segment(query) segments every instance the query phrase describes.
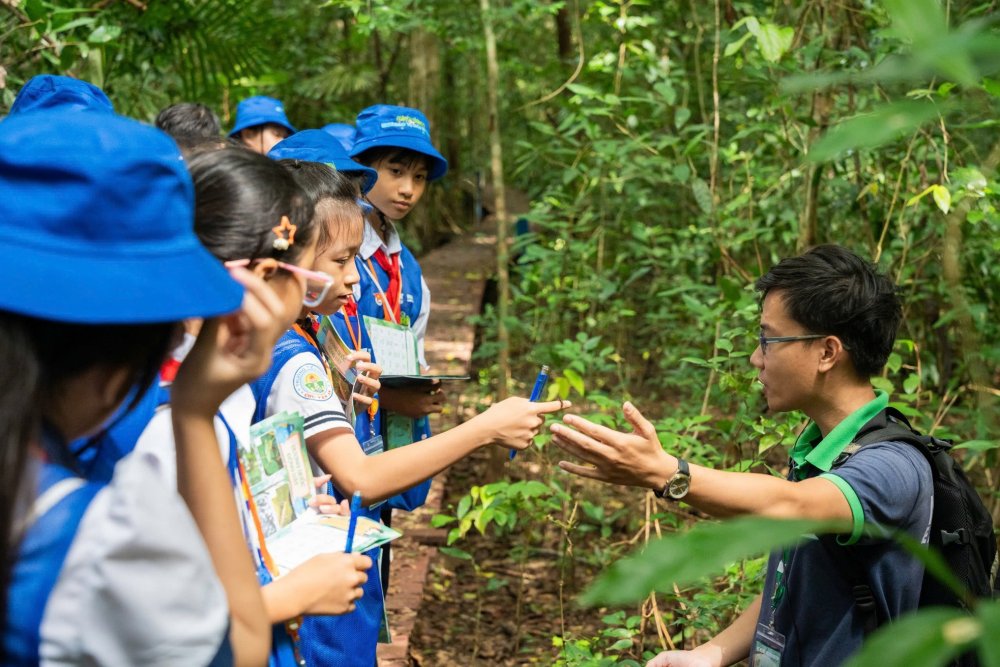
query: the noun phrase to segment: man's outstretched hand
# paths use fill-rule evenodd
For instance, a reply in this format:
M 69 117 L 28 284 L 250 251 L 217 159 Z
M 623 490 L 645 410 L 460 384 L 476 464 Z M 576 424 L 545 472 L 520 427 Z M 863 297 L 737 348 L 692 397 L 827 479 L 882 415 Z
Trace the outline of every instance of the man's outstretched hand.
M 585 465 L 563 460 L 558 463 L 561 469 L 585 477 L 609 483 L 655 489 L 660 489 L 677 469 L 677 462 L 675 458 L 663 451 L 654 427 L 632 403 L 626 402 L 623 407 L 623 414 L 634 430 L 630 433 L 624 433 L 596 424 L 576 415 L 566 415 L 561 423 L 550 425 L 554 443 L 566 452 L 583 461 Z

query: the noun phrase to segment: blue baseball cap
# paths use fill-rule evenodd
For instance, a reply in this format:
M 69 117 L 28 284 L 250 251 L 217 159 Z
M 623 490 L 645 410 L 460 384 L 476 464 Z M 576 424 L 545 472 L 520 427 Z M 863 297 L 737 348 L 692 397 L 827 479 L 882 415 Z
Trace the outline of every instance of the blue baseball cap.
M 363 110 L 357 117 L 354 144 L 350 152 L 350 157 L 355 157 L 372 148 L 379 147 L 392 147 L 408 149 L 427 156 L 430 161 L 428 180 L 432 181 L 444 176 L 448 167 L 447 161 L 432 145 L 430 137 L 429 123 L 423 113 L 416 109 L 401 106 L 383 105 L 375 105 Z
M 55 321 L 89 324 L 131 324 L 178 321 L 191 317 L 209 317 L 238 310 L 244 289 L 227 274 L 221 262 L 202 246 L 193 230 L 194 188 L 175 142 L 159 130 L 117 115 L 50 110 L 14 115 L 0 123 L 0 233 L 8 249 L 0 266 L 0 309 Z
M 366 193 L 371 190 L 377 178 L 377 171 L 352 160 L 340 143 L 323 130 L 309 129 L 297 133 L 276 144 L 268 153 L 268 157 L 276 160 L 285 159 L 296 159 L 301 161 L 323 163 L 328 165 L 340 172 L 363 175 L 362 192 Z
M 338 140 L 345 150 L 349 152 L 352 149 L 356 133 L 356 129 L 353 125 L 342 123 L 331 123 L 321 129 L 326 132 Z
M 108 113 L 114 113 L 113 104 L 102 90 L 89 82 L 65 76 L 45 74 L 32 77 L 18 92 L 9 112 L 11 116 L 24 112 L 50 109 L 98 111 Z
M 274 98 L 263 96 L 255 96 L 243 100 L 238 104 L 235 124 L 228 136 L 232 137 L 245 129 L 271 123 L 287 128 L 292 135 L 297 131 L 290 123 L 286 115 L 281 101 Z

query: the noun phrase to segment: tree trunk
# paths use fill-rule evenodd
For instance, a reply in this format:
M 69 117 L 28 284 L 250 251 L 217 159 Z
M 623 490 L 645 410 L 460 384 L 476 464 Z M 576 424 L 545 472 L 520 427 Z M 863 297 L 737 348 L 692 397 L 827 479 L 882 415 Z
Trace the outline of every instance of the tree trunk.
M 436 35 L 419 27 L 411 35 L 409 45 L 410 76 L 408 82 L 408 105 L 422 111 L 428 119 L 433 138 L 441 135 L 438 120 L 436 100 L 438 95 L 440 64 L 439 45 Z M 435 247 L 440 240 L 441 226 L 435 223 L 443 216 L 443 194 L 439 187 L 430 187 L 425 195 L 424 205 L 418 207 L 412 212 L 407 220 L 407 227 L 418 237 L 421 247 L 426 250 Z
M 494 196 L 493 209 L 496 213 L 497 285 L 498 290 L 497 327 L 499 348 L 498 367 L 500 376 L 497 388 L 497 399 L 506 399 L 511 375 L 509 357 L 509 335 L 506 324 L 509 308 L 509 271 L 508 222 L 504 179 L 498 96 L 499 84 L 499 72 L 497 57 L 496 39 L 493 28 L 490 0 L 480 0 L 480 4 L 484 27 L 487 62 L 487 81 L 490 151 Z M 507 453 L 498 449 L 495 454 L 493 471 L 500 472 Z

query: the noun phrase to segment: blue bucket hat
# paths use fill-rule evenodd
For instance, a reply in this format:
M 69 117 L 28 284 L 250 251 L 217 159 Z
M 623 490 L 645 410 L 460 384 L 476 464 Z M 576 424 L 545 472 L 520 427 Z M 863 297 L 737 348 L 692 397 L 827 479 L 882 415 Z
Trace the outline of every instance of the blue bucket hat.
M 19 91 L 11 107 L 9 115 L 46 109 L 77 110 L 89 110 L 110 113 L 114 112 L 113 104 L 102 90 L 89 82 L 65 76 L 45 74 L 32 77 Z
M 434 148 L 431 142 L 429 124 L 423 113 L 418 110 L 406 107 L 387 105 L 374 105 L 359 113 L 356 123 L 356 134 L 350 156 L 355 157 L 372 148 L 379 147 L 392 147 L 408 149 L 427 156 L 431 161 L 427 180 L 432 181 L 445 176 L 448 166 L 447 160 Z
M 377 178 L 377 171 L 352 160 L 339 142 L 323 130 L 310 129 L 301 131 L 276 144 L 268 153 L 268 157 L 276 160 L 285 159 L 295 159 L 308 162 L 324 163 L 341 172 L 363 175 L 362 192 L 367 193 L 373 186 Z
M 175 142 L 161 131 L 114 114 L 83 113 L 61 110 L 19 114 L 0 122 L 0 234 L 9 250 L 0 264 L 0 309 L 50 320 L 87 324 L 131 324 L 178 321 L 190 317 L 207 317 L 235 311 L 241 304 L 243 289 L 201 244 L 193 230 L 193 186 Z
M 331 123 L 321 129 L 326 132 L 338 140 L 345 150 L 345 151 L 350 152 L 353 146 L 356 133 L 356 129 L 353 125 L 342 123 Z
M 293 134 L 297 131 L 290 123 L 286 115 L 281 101 L 274 98 L 263 96 L 255 96 L 243 100 L 238 104 L 235 124 L 228 136 L 232 137 L 245 129 L 270 123 L 276 124 L 286 128 Z

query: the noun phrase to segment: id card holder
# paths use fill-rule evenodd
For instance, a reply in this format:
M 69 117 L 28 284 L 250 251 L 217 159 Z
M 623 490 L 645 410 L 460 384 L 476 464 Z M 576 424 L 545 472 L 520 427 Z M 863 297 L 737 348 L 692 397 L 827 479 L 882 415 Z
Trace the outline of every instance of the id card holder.
M 750 664 L 754 667 L 780 667 L 782 655 L 785 647 L 785 636 L 778 632 L 770 625 L 761 623 L 758 626 L 751 654 Z
M 367 455 L 381 454 L 384 450 L 384 445 L 382 435 L 375 435 L 363 442 L 361 445 L 363 452 Z
M 382 453 L 385 450 L 382 435 L 374 435 L 361 444 L 361 447 L 365 455 L 374 455 Z M 384 504 L 387 500 L 383 500 L 369 506 L 369 509 L 374 509 Z

